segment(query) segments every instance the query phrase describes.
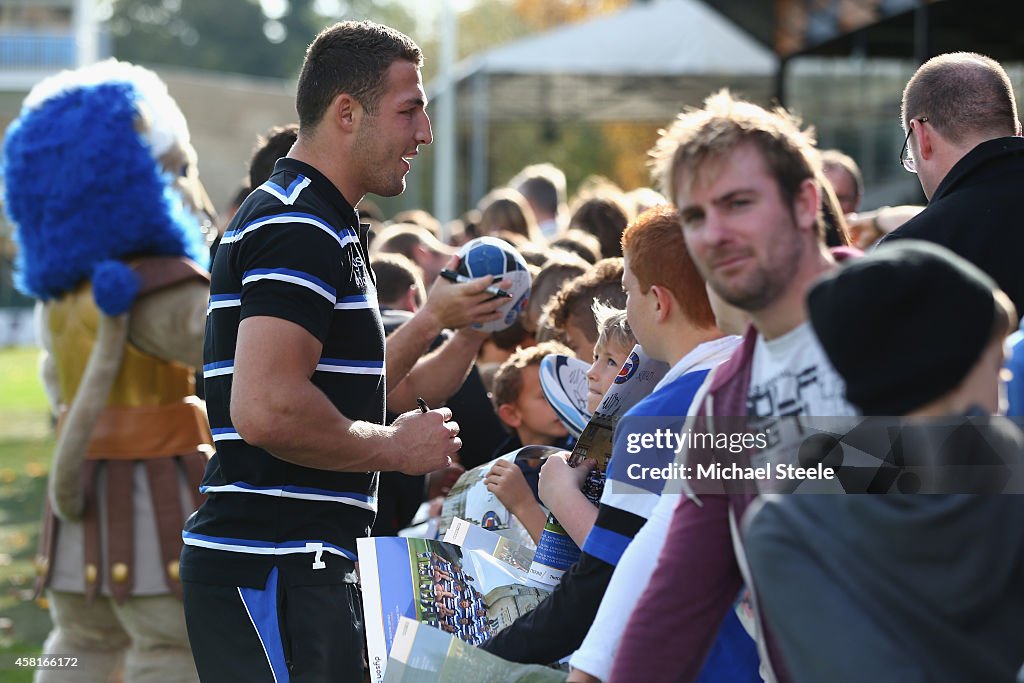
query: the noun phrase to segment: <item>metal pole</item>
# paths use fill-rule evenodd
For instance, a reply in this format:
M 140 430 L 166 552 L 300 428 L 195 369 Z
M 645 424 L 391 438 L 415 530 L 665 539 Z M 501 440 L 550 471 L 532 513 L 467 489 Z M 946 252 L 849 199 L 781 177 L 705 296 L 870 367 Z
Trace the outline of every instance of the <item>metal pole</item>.
M 469 202 L 475 204 L 485 195 L 488 189 L 489 123 L 489 86 L 487 73 L 482 70 L 472 76 L 471 86 L 473 103 L 472 108 L 471 147 L 470 172 L 470 193 Z
M 94 8 L 95 0 L 76 0 L 75 4 L 73 25 L 75 34 L 76 66 L 80 67 L 96 62 L 98 58 L 97 31 L 97 24 L 94 14 Z
M 774 83 L 775 97 L 779 106 L 786 107 L 786 73 L 789 62 L 789 57 L 780 57 L 776 69 Z
M 434 215 L 441 222 L 442 240 L 447 242 L 449 235 L 448 223 L 455 217 L 455 166 L 457 142 L 455 119 L 457 88 L 453 76 L 457 44 L 457 18 L 451 0 L 444 0 L 441 13 L 439 83 L 439 101 L 437 105 L 434 177 Z
M 914 16 L 914 51 L 916 60 L 918 64 L 923 64 L 931 56 L 929 42 L 928 9 L 926 0 L 918 0 L 917 6 Z

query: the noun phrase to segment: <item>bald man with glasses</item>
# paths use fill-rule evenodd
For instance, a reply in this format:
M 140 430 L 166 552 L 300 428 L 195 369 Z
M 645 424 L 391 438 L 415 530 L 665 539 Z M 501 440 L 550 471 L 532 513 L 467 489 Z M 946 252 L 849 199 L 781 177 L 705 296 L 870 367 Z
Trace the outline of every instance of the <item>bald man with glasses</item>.
M 883 241 L 905 238 L 921 239 L 941 244 L 975 264 L 993 278 L 1010 297 L 1019 312 L 1024 310 L 1024 268 L 1018 255 L 1024 256 L 1024 232 L 1021 228 L 1021 193 L 1024 188 L 1024 145 L 1012 85 L 1003 67 L 995 61 L 980 54 L 962 52 L 939 55 L 921 66 L 907 84 L 903 94 L 902 122 L 907 135 L 899 161 L 908 172 L 916 173 L 929 203 L 925 210 L 885 237 Z

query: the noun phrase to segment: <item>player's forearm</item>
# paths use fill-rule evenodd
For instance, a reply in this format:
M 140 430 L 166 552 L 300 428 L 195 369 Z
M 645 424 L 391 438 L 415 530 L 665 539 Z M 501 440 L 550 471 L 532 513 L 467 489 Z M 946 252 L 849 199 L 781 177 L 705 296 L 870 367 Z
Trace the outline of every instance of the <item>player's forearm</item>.
M 388 408 L 393 412 L 399 412 L 415 409 L 417 397 L 423 397 L 431 406 L 443 404 L 459 389 L 470 371 L 486 335 L 472 330 L 464 329 L 454 334 L 445 344 L 417 363 L 412 369 L 388 394 Z M 389 344 L 388 354 L 392 352 Z

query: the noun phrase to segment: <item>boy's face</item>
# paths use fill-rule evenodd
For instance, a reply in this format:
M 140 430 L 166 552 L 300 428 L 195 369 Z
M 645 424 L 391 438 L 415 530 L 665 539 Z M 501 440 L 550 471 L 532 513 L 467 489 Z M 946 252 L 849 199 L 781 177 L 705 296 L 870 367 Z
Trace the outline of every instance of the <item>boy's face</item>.
M 570 314 L 566 320 L 564 332 L 566 345 L 573 351 L 575 356 L 579 359 L 584 361 L 593 358 L 594 342 L 590 341 L 587 336 L 578 317 Z
M 631 350 L 612 340 L 607 340 L 604 344 L 595 345 L 594 361 L 587 373 L 588 387 L 588 411 L 593 415 L 603 397 L 610 387 Z
M 534 444 L 549 445 L 568 436 L 568 432 L 545 397 L 540 382 L 539 365 L 530 365 L 522 370 L 522 390 L 513 405 L 518 424 L 513 425 L 524 445 Z

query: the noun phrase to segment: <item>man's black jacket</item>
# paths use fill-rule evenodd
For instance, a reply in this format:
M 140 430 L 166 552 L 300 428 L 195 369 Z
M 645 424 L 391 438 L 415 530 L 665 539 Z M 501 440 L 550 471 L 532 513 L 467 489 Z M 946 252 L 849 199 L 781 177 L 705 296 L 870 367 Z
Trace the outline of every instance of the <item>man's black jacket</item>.
M 982 142 L 956 163 L 939 185 L 925 210 L 886 237 L 882 242 L 902 238 L 923 239 L 946 247 L 976 265 L 994 279 L 1012 300 L 1018 312 L 1024 312 L 1024 137 L 1004 137 Z

